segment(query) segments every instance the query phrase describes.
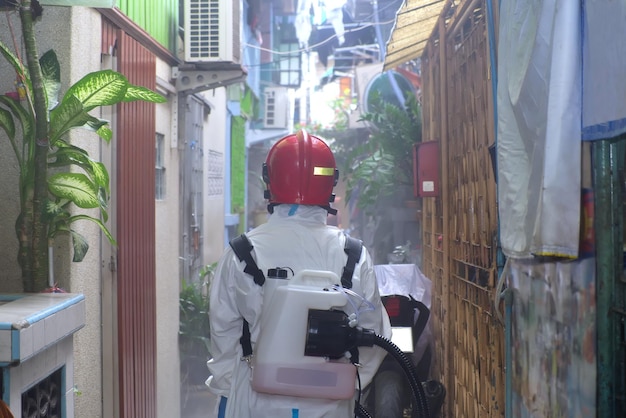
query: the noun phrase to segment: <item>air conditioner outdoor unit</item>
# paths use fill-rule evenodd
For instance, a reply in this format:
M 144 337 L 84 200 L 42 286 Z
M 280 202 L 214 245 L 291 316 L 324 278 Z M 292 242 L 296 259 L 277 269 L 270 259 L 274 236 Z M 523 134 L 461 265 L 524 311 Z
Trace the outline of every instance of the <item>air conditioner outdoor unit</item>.
M 184 46 L 186 62 L 221 62 L 240 63 L 241 50 L 240 19 L 240 0 L 184 0 Z
M 269 128 L 287 128 L 290 122 L 289 118 L 290 114 L 290 103 L 291 99 L 288 88 L 282 87 L 267 87 L 264 91 L 265 98 L 264 103 L 265 112 L 264 117 L 264 127 Z

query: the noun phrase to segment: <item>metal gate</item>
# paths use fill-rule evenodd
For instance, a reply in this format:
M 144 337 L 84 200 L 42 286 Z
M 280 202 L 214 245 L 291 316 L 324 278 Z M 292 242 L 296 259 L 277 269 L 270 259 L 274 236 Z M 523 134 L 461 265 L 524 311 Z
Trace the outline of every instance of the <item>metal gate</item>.
M 441 191 L 439 197 L 423 199 L 423 271 L 433 282 L 433 309 L 435 336 L 438 345 L 435 376 L 441 379 L 447 390 L 445 417 L 499 417 L 504 415 L 505 384 L 504 353 L 504 328 L 495 318 L 493 302 L 497 275 L 496 252 L 497 217 L 495 183 L 489 148 L 495 141 L 492 86 L 490 78 L 488 37 L 486 19 L 486 5 L 484 0 L 448 2 L 422 56 L 424 141 L 440 140 L 441 160 Z
M 181 254 L 183 254 L 182 265 L 183 278 L 193 281 L 198 278 L 200 271 L 203 266 L 202 259 L 204 238 L 203 233 L 203 183 L 204 175 L 203 164 L 204 160 L 203 139 L 203 124 L 206 113 L 206 104 L 193 96 L 187 96 L 185 100 L 180 101 L 185 108 L 180 111 L 178 115 L 184 115 L 184 147 L 181 183 L 180 189 L 182 206 L 181 211 L 181 219 L 183 235 Z

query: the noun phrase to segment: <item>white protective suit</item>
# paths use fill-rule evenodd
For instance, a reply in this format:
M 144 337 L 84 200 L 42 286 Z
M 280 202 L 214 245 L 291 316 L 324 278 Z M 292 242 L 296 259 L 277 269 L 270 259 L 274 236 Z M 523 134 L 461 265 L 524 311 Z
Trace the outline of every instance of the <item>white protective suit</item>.
M 263 288 L 255 284 L 251 276 L 243 272 L 246 263 L 240 261 L 229 246 L 218 264 L 210 290 L 211 360 L 207 363 L 211 376 L 207 381 L 210 390 L 219 398 L 228 397 L 225 418 L 348 418 L 354 416 L 354 400 L 331 400 L 273 395 L 255 392 L 251 387 L 251 370 L 247 362 L 241 360 L 242 350 L 240 343 L 244 318 L 249 322 L 253 350 L 261 331 L 259 325 L 263 300 Z M 254 247 L 253 255 L 260 269 L 267 275 L 268 268 L 289 267 L 296 273 L 304 269 L 332 271 L 340 277 L 347 260 L 344 250 L 345 236 L 338 228 L 326 225 L 327 211 L 319 206 L 278 205 L 266 223 L 246 234 Z M 391 333 L 389 319 L 380 299 L 372 261 L 367 251 L 364 247 L 360 259 L 355 267 L 352 290 L 373 304 L 375 309 L 360 314 L 358 326 L 373 330 L 378 334 L 390 339 Z M 376 347 L 359 347 L 360 362 L 363 366 L 358 369 L 362 388 L 369 384 L 386 353 L 383 349 Z

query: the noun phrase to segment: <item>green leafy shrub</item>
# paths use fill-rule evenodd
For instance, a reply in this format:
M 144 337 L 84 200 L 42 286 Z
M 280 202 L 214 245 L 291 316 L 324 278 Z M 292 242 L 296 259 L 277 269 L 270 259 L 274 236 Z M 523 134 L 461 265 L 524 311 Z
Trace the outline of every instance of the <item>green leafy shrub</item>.
M 204 267 L 200 274 L 200 281 L 194 282 L 183 281 L 179 299 L 179 347 L 181 355 L 181 373 L 184 382 L 192 384 L 201 384 L 208 376 L 208 371 L 206 363 L 210 356 L 209 296 L 208 289 L 216 264 L 216 263 Z
M 409 96 L 404 108 L 383 101 L 380 96 L 374 95 L 370 106 L 371 110 L 367 113 L 363 114 L 360 120 L 368 122 L 371 128 L 370 135 L 362 142 L 356 146 L 348 156 L 345 166 L 347 185 L 347 200 L 356 199 L 358 207 L 368 213 L 374 212 L 377 201 L 394 193 L 399 187 L 412 185 L 413 177 L 413 147 L 415 143 L 421 142 L 422 132 L 422 122 L 420 105 L 414 95 Z
M 19 1 L 14 3 L 20 14 L 26 57 L 26 65 L 6 45 L 0 42 L 0 53 L 13 68 L 20 88 L 18 95 L 0 95 L 0 126 L 8 138 L 19 167 L 19 180 L 20 210 L 16 223 L 16 232 L 19 244 L 18 257 L 25 292 L 41 291 L 47 287 L 49 274 L 48 247 L 58 234 L 70 234 L 73 247 L 73 261 L 82 261 L 89 247 L 85 238 L 73 229 L 73 223 L 84 219 L 96 223 L 111 243 L 115 245 L 115 240 L 105 225 L 108 217 L 107 208 L 110 192 L 108 171 L 103 164 L 91 158 L 87 151 L 71 144 L 66 137 L 73 128 L 85 128 L 95 131 L 100 138 L 108 142 L 113 137 L 107 122 L 90 114 L 96 108 L 132 101 L 165 102 L 165 98 L 159 94 L 143 87 L 131 84 L 122 74 L 108 70 L 92 72 L 68 88 L 60 99 L 61 84 L 60 77 L 61 69 L 55 52 L 51 49 L 39 58 L 35 37 L 33 15 L 29 1 Z M 98 209 L 99 217 L 73 213 L 72 205 L 84 209 Z

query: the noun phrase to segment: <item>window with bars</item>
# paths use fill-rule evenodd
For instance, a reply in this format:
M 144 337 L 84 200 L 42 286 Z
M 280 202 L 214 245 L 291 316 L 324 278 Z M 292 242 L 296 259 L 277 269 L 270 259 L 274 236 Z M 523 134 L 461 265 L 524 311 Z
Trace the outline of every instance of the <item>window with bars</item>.
M 278 84 L 282 86 L 299 87 L 301 83 L 301 56 L 298 43 L 284 43 L 279 45 L 278 49 L 281 53 L 280 57 L 278 76 L 279 77 Z
M 274 56 L 275 68 L 273 79 L 273 83 L 286 87 L 300 87 L 302 80 L 302 66 L 301 51 L 295 27 L 295 17 L 291 16 L 281 16 L 276 18 L 275 23 L 277 26 L 277 41 L 274 47 L 279 53 Z
M 155 156 L 155 200 L 164 200 L 166 195 L 166 182 L 164 162 L 164 145 L 165 139 L 164 135 L 160 133 L 156 133 L 155 148 L 156 149 Z
M 45 418 L 59 417 L 62 416 L 64 398 L 62 390 L 62 385 L 63 369 L 59 369 L 54 372 L 21 395 L 22 409 L 22 417 Z

